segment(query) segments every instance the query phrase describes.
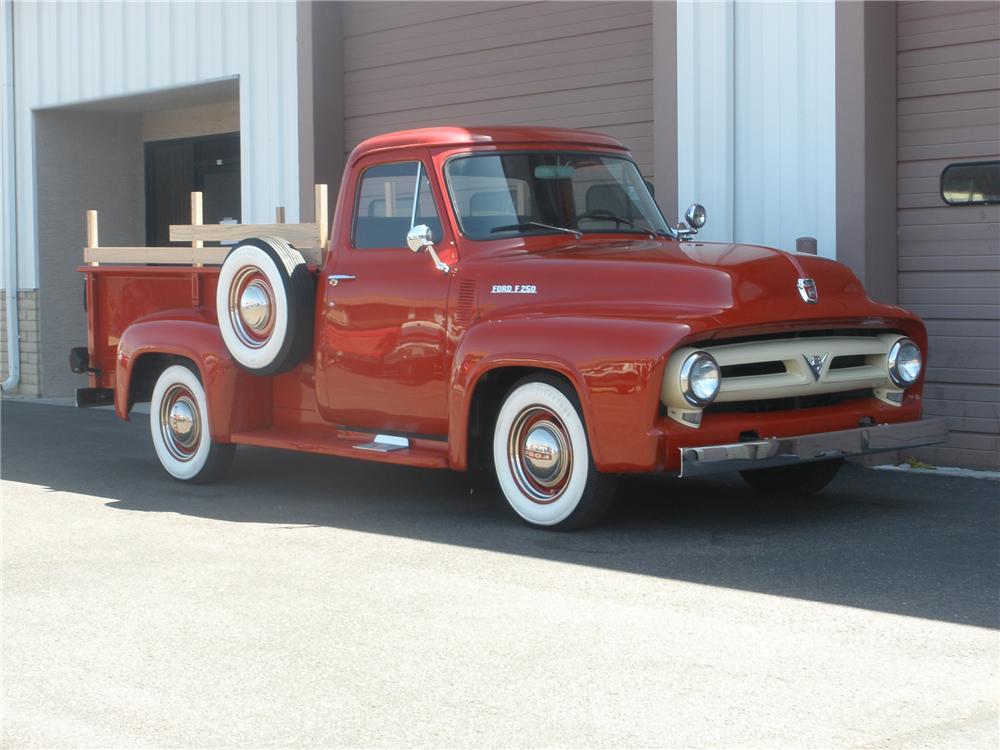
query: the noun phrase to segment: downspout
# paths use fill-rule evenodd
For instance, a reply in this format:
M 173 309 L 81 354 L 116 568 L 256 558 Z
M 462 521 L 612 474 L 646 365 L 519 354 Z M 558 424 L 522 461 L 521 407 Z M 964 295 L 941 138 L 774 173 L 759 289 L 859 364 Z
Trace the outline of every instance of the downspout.
M 18 310 L 18 250 L 17 245 L 16 150 L 14 76 L 14 2 L 5 2 L 6 15 L 4 47 L 6 51 L 5 72 L 3 86 L 5 115 L 3 119 L 3 149 L 7 154 L 8 169 L 4 170 L 4 207 L 6 235 L 4 239 L 5 257 L 6 316 L 8 359 L 8 376 L 0 385 L 1 391 L 8 392 L 18 386 L 20 377 Z

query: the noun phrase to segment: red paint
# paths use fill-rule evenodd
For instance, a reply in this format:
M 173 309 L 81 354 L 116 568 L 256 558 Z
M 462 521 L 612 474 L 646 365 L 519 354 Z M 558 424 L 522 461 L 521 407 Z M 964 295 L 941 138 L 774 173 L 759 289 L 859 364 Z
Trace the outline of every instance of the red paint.
M 325 267 L 317 270 L 315 357 L 291 372 L 268 378 L 247 375 L 229 357 L 219 333 L 213 305 L 218 269 L 127 266 L 80 267 L 87 276 L 89 348 L 93 365 L 101 370 L 90 384 L 115 389 L 117 413 L 127 419 L 129 386 L 139 358 L 156 353 L 184 357 L 194 362 L 205 385 L 215 439 L 427 466 L 466 468 L 470 403 L 482 376 L 500 367 L 542 368 L 563 374 L 578 393 L 597 467 L 616 472 L 677 469 L 678 448 L 736 441 L 743 432 L 755 431 L 762 437 L 795 435 L 856 427 L 863 416 L 879 422 L 911 421 L 920 417 L 922 382 L 908 390 L 904 406 L 895 409 L 869 397 L 827 408 L 757 414 L 706 413 L 700 429 L 690 429 L 660 415 L 659 393 L 665 361 L 676 347 L 693 342 L 805 330 L 853 329 L 894 330 L 912 337 L 926 354 L 926 335 L 920 319 L 904 310 L 871 302 L 849 268 L 828 260 L 751 246 L 689 242 L 617 234 L 553 235 L 476 242 L 461 235 L 441 177 L 444 162 L 455 154 L 478 151 L 568 148 L 622 154 L 625 147 L 610 137 L 576 131 L 535 128 L 437 128 L 378 136 L 360 145 L 351 155 L 340 192 Z M 435 246 L 452 273 L 437 272 L 426 253 L 414 254 L 405 249 L 354 249 L 351 244 L 352 215 L 359 173 L 370 165 L 419 159 L 427 170 L 444 231 Z M 354 450 L 353 444 L 374 431 L 418 435 L 411 451 L 375 455 Z M 795 286 L 799 277 L 817 280 L 819 303 L 805 304 Z M 494 285 L 535 284 L 536 295 L 493 295 Z M 356 279 L 329 286 L 329 274 L 354 275 Z

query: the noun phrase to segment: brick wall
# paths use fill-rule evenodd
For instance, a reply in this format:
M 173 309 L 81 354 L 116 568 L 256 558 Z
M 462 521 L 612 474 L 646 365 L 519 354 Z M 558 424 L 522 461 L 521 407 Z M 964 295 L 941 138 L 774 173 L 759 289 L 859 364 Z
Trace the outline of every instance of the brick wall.
M 40 396 L 38 297 L 38 290 L 20 290 L 18 294 L 18 309 L 20 344 L 20 384 L 12 393 L 23 395 Z M 0 380 L 6 379 L 8 371 L 7 351 L 6 292 L 0 289 Z

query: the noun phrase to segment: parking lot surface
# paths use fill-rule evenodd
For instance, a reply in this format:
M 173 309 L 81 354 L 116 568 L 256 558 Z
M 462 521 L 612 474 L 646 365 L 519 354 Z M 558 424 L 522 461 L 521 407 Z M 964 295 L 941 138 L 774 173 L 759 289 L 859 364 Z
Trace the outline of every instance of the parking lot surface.
M 998 748 L 1000 482 L 847 468 L 823 495 L 786 501 L 760 501 L 735 476 L 695 482 L 644 476 L 623 482 L 615 508 L 601 527 L 572 534 L 533 531 L 515 521 L 495 496 L 470 492 L 463 476 L 241 447 L 229 481 L 192 488 L 164 475 L 150 446 L 147 417 L 121 424 L 110 413 L 5 401 L 2 407 L 2 747 L 442 746 L 621 747 L 921 747 Z

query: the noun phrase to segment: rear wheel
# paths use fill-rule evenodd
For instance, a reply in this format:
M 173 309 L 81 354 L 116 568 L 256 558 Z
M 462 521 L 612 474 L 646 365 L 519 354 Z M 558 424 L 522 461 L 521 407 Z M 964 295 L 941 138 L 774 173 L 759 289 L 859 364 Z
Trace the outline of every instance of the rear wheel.
M 162 466 L 174 479 L 194 483 L 205 483 L 221 479 L 229 470 L 236 448 L 235 444 L 223 444 L 212 440 L 205 392 L 197 375 L 187 365 L 170 365 L 160 374 L 153 391 L 150 410 L 150 424 L 153 444 Z
M 844 459 L 832 459 L 778 467 L 743 471 L 739 473 L 749 486 L 757 492 L 782 497 L 811 494 L 822 490 L 833 480 L 843 464 Z
M 562 530 L 578 529 L 594 523 L 603 516 L 614 496 L 616 477 L 599 473 L 593 462 L 576 394 L 558 378 L 541 375 L 527 377 L 512 388 L 499 411 L 494 429 L 493 461 L 498 483 L 511 509 L 526 523 L 535 527 Z

